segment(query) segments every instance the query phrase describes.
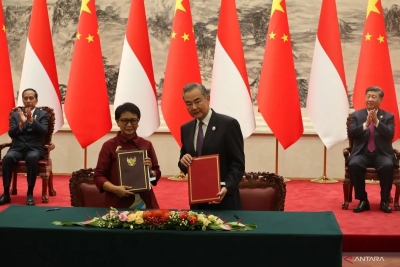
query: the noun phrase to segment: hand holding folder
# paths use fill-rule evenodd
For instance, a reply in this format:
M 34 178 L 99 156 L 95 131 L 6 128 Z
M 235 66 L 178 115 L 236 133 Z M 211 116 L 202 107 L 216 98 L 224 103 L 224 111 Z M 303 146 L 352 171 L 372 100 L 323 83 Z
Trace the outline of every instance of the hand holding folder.
M 221 202 L 220 196 L 216 195 L 221 192 L 220 178 L 219 155 L 215 154 L 216 155 L 210 155 L 200 156 L 196 158 L 193 158 L 188 170 L 189 201 L 190 204 L 196 204 L 214 202 Z

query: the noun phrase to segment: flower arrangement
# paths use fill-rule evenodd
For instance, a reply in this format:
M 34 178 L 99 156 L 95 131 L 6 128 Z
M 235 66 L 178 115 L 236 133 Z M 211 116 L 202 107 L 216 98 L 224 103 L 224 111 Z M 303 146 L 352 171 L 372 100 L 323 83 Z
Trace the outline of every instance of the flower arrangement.
M 254 224 L 242 224 L 240 219 L 238 222 L 231 222 L 223 221 L 221 218 L 211 214 L 207 215 L 192 211 L 173 211 L 160 209 L 154 210 L 148 210 L 144 211 L 140 210 L 128 211 L 119 211 L 112 207 L 104 216 L 97 215 L 97 217 L 91 218 L 89 216 L 89 220 L 81 222 L 63 222 L 57 221 L 53 222 L 54 225 L 63 226 L 71 226 L 75 225 L 80 226 L 89 226 L 107 228 L 123 228 L 132 230 L 137 229 L 144 229 L 157 230 L 161 229 L 180 230 L 214 230 L 237 231 L 246 231 L 255 229 L 257 226 Z

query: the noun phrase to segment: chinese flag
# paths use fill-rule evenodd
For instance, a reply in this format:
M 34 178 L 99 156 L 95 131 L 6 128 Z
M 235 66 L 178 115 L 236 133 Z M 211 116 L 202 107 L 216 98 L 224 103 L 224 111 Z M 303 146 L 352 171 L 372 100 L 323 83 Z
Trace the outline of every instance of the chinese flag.
M 395 120 L 395 132 L 393 142 L 400 137 L 400 127 L 399 114 L 395 89 L 391 65 L 384 20 L 382 6 L 380 0 L 369 0 L 368 4 L 366 20 L 364 26 L 364 32 L 362 38 L 362 42 L 353 96 L 353 103 L 355 110 L 365 108 L 365 90 L 371 86 L 380 86 L 384 92 L 384 97 L 380 108 L 394 114 Z
M 6 33 L 6 28 L 4 20 L 3 9 L 2 4 L 2 0 L 0 0 L 0 96 L 0 135 L 8 131 L 9 127 L 9 114 L 11 109 L 15 107 L 14 93 L 10 63 Z
M 257 99 L 259 111 L 281 145 L 286 149 L 298 140 L 301 136 L 303 132 L 303 128 L 299 97 L 290 36 L 286 8 L 285 0 L 273 0 L 269 25 L 266 40 L 265 52 L 260 77 L 259 87 Z
M 189 83 L 201 83 L 201 79 L 196 47 L 189 0 L 176 0 L 175 12 L 172 29 L 169 50 L 162 93 L 161 106 L 164 119 L 171 133 L 181 147 L 180 129 L 181 125 L 187 122 L 191 119 L 184 102 L 182 96 L 184 86 Z
M 71 65 L 64 108 L 67 120 L 72 131 L 83 149 L 102 137 L 109 132 L 112 127 L 108 97 L 99 36 L 95 4 L 95 0 L 83 0 L 82 3 Z

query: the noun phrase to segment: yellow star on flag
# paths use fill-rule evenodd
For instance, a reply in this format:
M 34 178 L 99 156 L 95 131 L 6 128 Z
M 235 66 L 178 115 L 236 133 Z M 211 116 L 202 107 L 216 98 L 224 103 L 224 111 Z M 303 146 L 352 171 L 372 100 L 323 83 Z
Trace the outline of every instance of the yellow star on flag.
M 189 35 L 185 33 L 184 34 L 184 35 L 180 37 L 182 37 L 184 41 L 189 40 Z
M 2 27 L 2 29 L 5 33 L 6 32 L 6 28 L 4 24 Z
M 384 42 L 384 37 L 380 35 L 378 36 L 380 37 L 376 39 L 379 40 L 380 43 Z
M 175 14 L 177 10 L 182 10 L 180 11 L 186 12 L 186 11 L 182 3 L 184 1 L 182 0 L 176 0 L 175 10 L 174 14 Z
M 99 29 L 97 29 L 97 33 L 99 36 Z
M 76 39 L 80 40 L 81 34 L 78 32 L 76 35 Z
M 273 0 L 271 11 L 271 13 L 270 17 L 272 17 L 273 13 L 274 15 L 275 10 L 281 11 L 281 12 L 285 13 L 285 12 L 282 7 L 280 3 L 283 1 L 281 0 Z
M 81 15 L 82 11 L 84 11 L 90 14 L 91 14 L 91 12 L 88 6 L 88 3 L 91 1 L 89 0 L 83 0 L 82 3 L 80 13 Z
M 269 35 L 270 39 L 275 39 L 275 35 L 277 35 L 273 32 L 272 31 Z
M 86 38 L 88 41 L 88 43 L 93 42 L 94 42 L 94 38 L 93 40 L 94 36 L 91 36 L 89 33 L 87 38 Z
M 285 33 L 281 38 L 282 38 L 284 42 L 288 41 L 288 37 Z
M 368 2 L 367 13 L 367 17 L 366 15 L 367 19 L 369 15 L 372 11 L 373 12 L 380 14 L 380 12 L 379 10 L 376 6 L 376 5 L 379 0 L 369 0 Z
M 173 31 L 172 30 L 171 37 L 172 38 L 176 39 L 175 38 L 177 33 Z
M 368 32 L 365 36 L 365 41 L 368 41 L 366 40 L 370 41 L 372 36 L 372 34 L 371 36 Z

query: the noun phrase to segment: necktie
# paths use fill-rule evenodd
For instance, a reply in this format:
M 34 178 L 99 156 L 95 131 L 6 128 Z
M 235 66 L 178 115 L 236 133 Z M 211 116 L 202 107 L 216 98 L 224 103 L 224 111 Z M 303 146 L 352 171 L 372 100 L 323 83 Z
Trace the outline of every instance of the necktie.
M 373 152 L 375 150 L 375 146 L 374 135 L 375 127 L 373 123 L 370 123 L 369 130 L 370 128 L 370 135 L 369 135 L 367 147 L 370 152 Z
M 205 124 L 201 121 L 199 121 L 198 126 L 198 131 L 196 145 L 196 151 L 198 156 L 202 155 L 201 154 L 201 151 L 204 138 L 203 130 L 202 125 Z

